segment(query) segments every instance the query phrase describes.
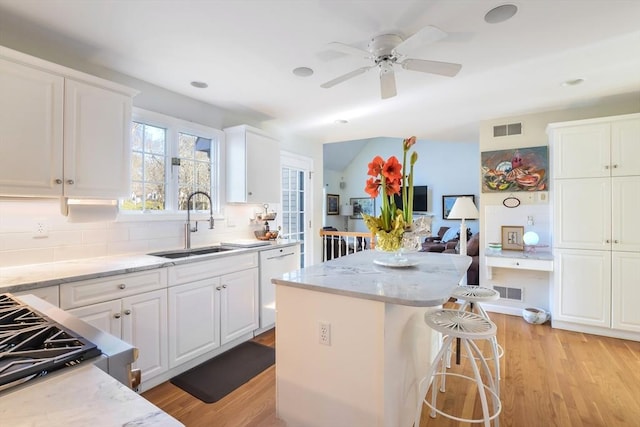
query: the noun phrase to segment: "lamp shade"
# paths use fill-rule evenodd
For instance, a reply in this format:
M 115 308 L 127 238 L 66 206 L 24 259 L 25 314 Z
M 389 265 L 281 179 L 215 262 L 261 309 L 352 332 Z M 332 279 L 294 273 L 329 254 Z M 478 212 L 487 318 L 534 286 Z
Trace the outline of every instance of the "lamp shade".
M 479 212 L 473 202 L 471 198 L 467 197 L 458 197 L 455 202 L 447 218 L 448 219 L 475 219 L 479 218 Z
M 345 216 L 352 216 L 354 212 L 353 209 L 353 205 L 349 204 L 344 204 L 343 206 L 342 204 L 340 211 L 340 215 Z

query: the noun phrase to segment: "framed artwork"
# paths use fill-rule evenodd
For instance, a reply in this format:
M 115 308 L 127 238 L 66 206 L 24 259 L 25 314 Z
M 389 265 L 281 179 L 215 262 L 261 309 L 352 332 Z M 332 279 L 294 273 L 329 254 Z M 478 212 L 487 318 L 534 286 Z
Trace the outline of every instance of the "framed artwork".
M 350 198 L 350 203 L 353 207 L 353 215 L 349 218 L 354 219 L 362 219 L 362 213 L 372 216 L 376 215 L 375 214 L 375 199 L 369 198 Z
M 326 207 L 327 211 L 327 215 L 339 215 L 339 205 L 340 207 L 339 199 L 339 195 L 331 194 L 327 194 Z
M 524 248 L 523 238 L 524 230 L 524 226 L 501 226 L 501 241 L 503 250 L 515 250 L 522 251 Z
M 528 191 L 548 191 L 548 146 L 543 146 L 481 152 L 481 158 L 482 192 L 505 192 Z
M 458 197 L 470 197 L 475 205 L 475 199 L 474 195 L 442 195 L 442 219 L 448 219 L 448 216 L 455 202 Z

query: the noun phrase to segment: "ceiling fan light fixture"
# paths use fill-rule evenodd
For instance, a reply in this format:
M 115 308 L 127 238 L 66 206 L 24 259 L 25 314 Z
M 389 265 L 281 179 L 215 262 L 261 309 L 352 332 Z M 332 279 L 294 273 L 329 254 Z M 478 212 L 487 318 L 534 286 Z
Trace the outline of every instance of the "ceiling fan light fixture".
M 196 88 L 203 89 L 204 89 L 208 87 L 208 84 L 205 82 L 197 81 L 193 81 L 189 84 L 192 84 L 190 85 Z
M 573 79 L 567 80 L 561 83 L 561 86 L 565 87 L 576 86 L 583 83 L 584 81 L 584 79 L 580 78 L 575 78 L 577 79 Z
M 347 124 L 349 123 L 348 120 L 344 119 L 338 119 L 334 120 L 334 123 L 337 124 Z
M 300 77 L 308 77 L 314 74 L 314 70 L 308 67 L 298 67 L 294 69 L 293 69 L 292 73 L 297 76 Z
M 490 10 L 485 14 L 484 18 L 485 22 L 492 24 L 501 23 L 506 21 L 513 17 L 517 13 L 518 7 L 512 4 L 505 4 L 496 7 Z

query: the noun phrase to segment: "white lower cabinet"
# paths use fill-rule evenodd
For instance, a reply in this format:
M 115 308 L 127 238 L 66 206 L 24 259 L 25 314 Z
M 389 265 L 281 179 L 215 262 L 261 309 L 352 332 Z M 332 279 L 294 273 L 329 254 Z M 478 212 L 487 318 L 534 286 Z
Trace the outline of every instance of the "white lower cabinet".
M 640 296 L 637 273 L 640 262 L 640 253 L 559 249 L 555 250 L 555 298 L 554 321 L 568 322 L 573 324 L 605 328 L 599 332 L 606 334 L 606 330 L 636 332 L 640 332 L 640 312 L 637 307 Z
M 67 283 L 60 285 L 60 299 L 61 307 L 95 327 L 122 339 L 139 350 L 139 355 L 133 367 L 141 370 L 143 384 L 148 380 L 167 371 L 168 366 L 167 286 L 166 269 L 158 269 L 146 272 L 121 275 L 84 281 Z
M 250 336 L 258 327 L 258 278 L 259 280 L 257 253 L 236 256 L 170 267 L 169 308 L 169 367 L 173 368 L 244 336 Z

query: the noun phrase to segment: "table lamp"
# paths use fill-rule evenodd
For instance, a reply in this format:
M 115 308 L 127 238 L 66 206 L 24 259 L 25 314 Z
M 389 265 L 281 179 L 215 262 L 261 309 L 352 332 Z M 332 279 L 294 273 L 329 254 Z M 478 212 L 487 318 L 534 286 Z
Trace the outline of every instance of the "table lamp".
M 344 204 L 343 206 L 342 204 L 340 211 L 340 215 L 345 217 L 345 231 L 348 231 L 348 220 L 349 216 L 352 216 L 354 212 L 353 209 L 353 205 L 349 204 Z
M 459 239 L 460 248 L 460 255 L 467 255 L 467 229 L 465 223 L 465 219 L 475 219 L 479 218 L 479 213 L 471 198 L 469 197 L 458 197 L 455 202 L 447 218 L 448 219 L 461 219 L 460 240 Z M 467 278 L 466 273 L 460 283 L 462 285 L 466 285 Z

